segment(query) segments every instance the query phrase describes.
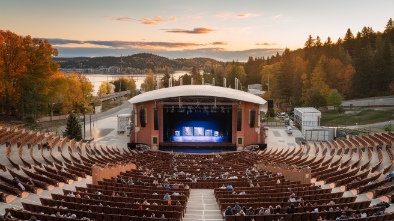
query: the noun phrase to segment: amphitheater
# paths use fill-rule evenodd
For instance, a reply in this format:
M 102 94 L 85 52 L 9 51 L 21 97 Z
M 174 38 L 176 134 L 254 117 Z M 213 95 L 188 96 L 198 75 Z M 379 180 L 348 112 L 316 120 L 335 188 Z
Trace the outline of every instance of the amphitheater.
M 389 175 L 394 167 L 394 133 L 376 133 L 327 142 L 310 142 L 304 145 L 286 145 L 293 141 L 274 140 L 275 136 L 268 133 L 268 148 L 262 151 L 239 151 L 208 154 L 187 154 L 147 150 L 143 151 L 126 149 L 128 138 L 111 130 L 104 131 L 94 143 L 77 142 L 49 134 L 2 126 L 0 130 L 1 151 L 0 212 L 7 215 L 8 220 L 28 220 L 33 216 L 40 220 L 49 221 L 77 219 L 77 220 L 140 221 L 156 220 L 183 221 L 203 220 L 210 221 L 245 221 L 301 220 L 305 221 L 345 219 L 379 221 L 394 220 L 393 206 L 381 206 L 380 202 L 384 201 L 390 203 L 394 187 L 392 179 Z M 117 176 L 104 178 L 94 181 L 92 171 L 98 168 L 116 168 L 125 168 Z M 308 182 L 296 181 L 289 176 L 268 170 L 266 168 L 283 168 L 294 173 L 308 171 Z M 234 215 L 224 215 L 224 210 L 228 207 L 234 207 L 236 203 L 253 211 L 254 215 L 239 215 L 237 210 L 233 208 Z M 107 118 L 97 122 L 96 126 L 104 128 L 115 119 Z M 295 211 L 288 213 L 287 208 L 292 204 L 296 204 Z M 26 190 L 21 190 L 15 182 L 16 177 Z M 233 190 L 219 188 L 230 184 L 233 186 Z M 291 195 L 295 196 L 297 202 L 288 202 Z M 166 193 L 171 194 L 171 200 L 163 199 Z M 128 165 L 135 165 L 135 169 L 127 170 Z M 281 129 L 271 128 L 279 135 Z M 264 214 L 258 214 L 263 207 Z M 359 217 L 365 213 L 368 217 Z M 279 206 L 277 210 L 271 209 Z

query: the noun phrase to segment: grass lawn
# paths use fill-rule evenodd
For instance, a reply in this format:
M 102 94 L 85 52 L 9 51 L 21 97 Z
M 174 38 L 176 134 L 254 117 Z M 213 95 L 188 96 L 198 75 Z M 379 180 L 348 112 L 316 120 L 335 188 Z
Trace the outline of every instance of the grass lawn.
M 385 109 L 381 109 L 375 110 L 371 109 L 361 110 L 348 111 L 342 114 L 339 114 L 335 111 L 328 111 L 322 112 L 321 125 L 324 126 L 353 126 L 357 124 L 360 125 L 370 124 L 374 123 L 390 121 L 390 119 L 394 125 L 394 108 L 389 108 Z

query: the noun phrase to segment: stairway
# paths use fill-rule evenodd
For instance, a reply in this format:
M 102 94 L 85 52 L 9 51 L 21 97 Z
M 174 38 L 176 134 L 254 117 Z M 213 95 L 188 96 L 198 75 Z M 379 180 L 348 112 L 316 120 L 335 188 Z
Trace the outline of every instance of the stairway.
M 215 198 L 213 189 L 190 189 L 190 196 L 188 201 L 187 208 L 183 221 L 222 221 L 223 219 L 217 203 Z

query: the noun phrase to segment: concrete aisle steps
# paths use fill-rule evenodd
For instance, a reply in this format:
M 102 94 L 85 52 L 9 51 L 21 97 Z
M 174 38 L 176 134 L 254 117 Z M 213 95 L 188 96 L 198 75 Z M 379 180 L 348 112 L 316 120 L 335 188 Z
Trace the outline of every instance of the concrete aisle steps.
M 222 216 L 215 198 L 213 189 L 191 189 L 186 212 L 183 221 L 223 221 Z

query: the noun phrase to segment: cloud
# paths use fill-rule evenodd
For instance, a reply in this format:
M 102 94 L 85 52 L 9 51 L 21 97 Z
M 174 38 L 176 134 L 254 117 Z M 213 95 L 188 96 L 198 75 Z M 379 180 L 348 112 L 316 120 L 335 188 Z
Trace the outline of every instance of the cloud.
M 172 16 L 168 17 L 168 21 L 173 21 L 174 22 L 178 20 L 176 19 L 178 18 Z
M 88 48 L 86 47 L 105 48 L 123 49 L 132 48 L 139 48 L 160 49 L 179 49 L 204 46 L 206 44 L 202 44 L 187 42 L 156 42 L 134 41 L 83 41 L 64 39 L 47 39 L 54 47 L 65 48 Z
M 193 30 L 179 29 L 160 29 L 170 33 L 175 33 L 192 34 L 207 34 L 213 31 L 215 31 L 216 30 L 200 27 L 198 28 L 194 28 Z
M 110 18 L 110 20 L 119 21 L 127 21 L 136 20 L 128 16 L 119 16 L 121 17 Z
M 226 42 L 218 41 L 216 42 L 212 42 L 211 45 L 225 45 L 229 44 Z
M 275 43 L 269 43 L 266 42 L 262 43 L 257 43 L 254 45 L 263 46 L 269 46 L 278 45 Z
M 154 18 L 152 19 L 147 17 L 143 18 L 142 19 L 141 24 L 157 24 L 161 22 L 162 22 L 166 21 L 160 16 L 154 16 Z
M 262 16 L 259 14 L 247 13 L 243 13 L 241 14 L 237 14 L 236 17 L 239 18 L 246 18 L 255 17 Z
M 233 17 L 234 15 L 231 13 L 214 13 L 214 14 L 216 17 L 225 18 Z

